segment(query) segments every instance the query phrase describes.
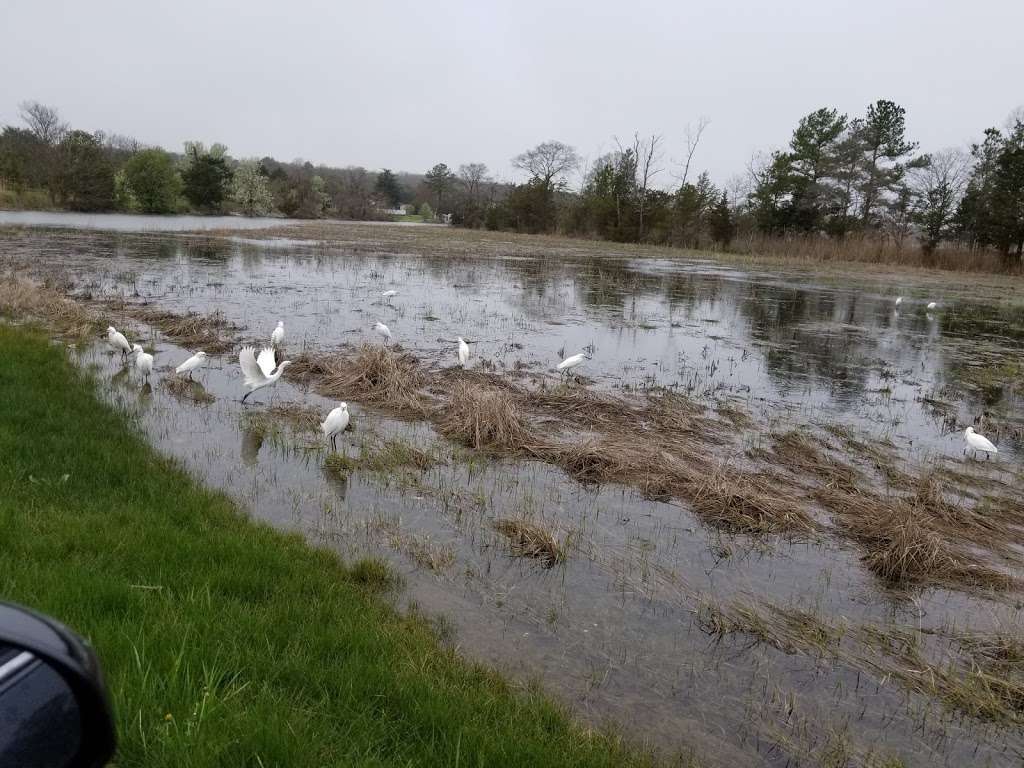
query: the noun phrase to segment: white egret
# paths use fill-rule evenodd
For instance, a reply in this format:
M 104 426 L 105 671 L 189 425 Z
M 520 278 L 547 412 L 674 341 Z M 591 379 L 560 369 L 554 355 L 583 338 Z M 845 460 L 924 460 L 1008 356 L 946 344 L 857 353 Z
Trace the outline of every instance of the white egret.
M 393 289 L 385 291 L 381 294 L 383 298 L 388 299 L 398 295 L 398 291 Z
M 385 343 L 392 339 L 392 335 L 390 330 L 387 325 L 380 322 L 376 322 L 374 327 L 374 331 L 378 334 L 385 339 Z
M 469 347 L 462 337 L 458 337 L 458 359 L 461 367 L 465 369 L 469 360 L 470 352 Z
M 584 353 L 579 353 L 565 359 L 556 366 L 556 370 L 567 375 L 574 369 L 583 364 L 583 363 L 590 358 Z
M 145 352 L 142 346 L 138 344 L 134 344 L 132 350 L 136 355 L 136 359 L 135 363 L 136 367 L 143 376 L 148 379 L 153 370 L 154 360 L 154 355 Z
M 898 296 L 895 301 L 895 306 L 898 307 L 900 306 L 903 300 L 903 296 Z
M 926 309 L 929 311 L 935 310 L 938 307 L 937 302 L 933 301 L 932 301 L 927 304 Z
M 121 352 L 122 358 L 126 358 L 129 353 L 133 352 L 132 346 L 124 335 L 116 330 L 112 325 L 107 330 L 107 344 L 116 352 Z
M 291 361 L 286 360 L 277 365 L 275 370 L 275 356 L 272 348 L 263 348 L 257 357 L 255 349 L 251 347 L 244 347 L 239 354 L 239 361 L 244 379 L 244 385 L 248 390 L 242 399 L 243 404 L 249 395 L 262 388 L 273 385 L 279 380 L 285 368 Z
M 987 460 L 989 455 L 998 453 L 998 449 L 994 446 L 992 442 L 985 437 L 975 432 L 973 426 L 967 428 L 964 434 L 964 438 L 966 445 L 964 455 L 969 447 L 975 455 L 979 451 L 985 453 Z
M 192 372 L 205 365 L 207 360 L 207 354 L 203 351 L 199 351 L 189 358 L 175 369 L 177 374 L 181 374 L 188 373 L 189 379 L 192 379 Z
M 274 346 L 280 346 L 284 339 L 285 334 L 283 321 L 279 321 L 271 336 L 271 344 Z
M 320 426 L 326 439 L 330 441 L 332 448 L 336 448 L 336 440 L 337 436 L 345 431 L 349 424 L 350 418 L 347 403 L 340 402 L 338 407 L 331 410 Z

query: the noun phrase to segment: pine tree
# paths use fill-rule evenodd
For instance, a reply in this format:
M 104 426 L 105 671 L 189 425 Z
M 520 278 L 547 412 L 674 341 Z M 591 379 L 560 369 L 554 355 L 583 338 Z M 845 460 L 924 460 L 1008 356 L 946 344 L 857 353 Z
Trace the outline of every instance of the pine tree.
M 710 228 L 712 237 L 715 242 L 727 248 L 735 235 L 735 225 L 727 194 L 725 191 L 710 215 Z

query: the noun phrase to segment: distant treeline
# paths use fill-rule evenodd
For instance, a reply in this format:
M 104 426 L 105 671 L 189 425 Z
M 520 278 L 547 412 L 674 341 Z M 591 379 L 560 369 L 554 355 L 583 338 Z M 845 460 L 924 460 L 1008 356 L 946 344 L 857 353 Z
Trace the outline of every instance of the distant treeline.
M 70 129 L 54 109 L 37 103 L 21 104 L 22 126 L 6 126 L 0 134 L 0 204 L 97 211 L 278 213 L 289 217 L 370 219 L 391 217 L 400 208 L 432 221 L 439 214 L 460 226 L 538 233 L 553 233 L 695 248 L 717 247 L 744 250 L 796 250 L 806 256 L 858 258 L 956 267 L 971 259 L 978 266 L 987 258 L 1000 268 L 1019 268 L 1024 252 L 1024 111 L 1011 116 L 1003 128 L 988 128 L 970 148 L 922 152 L 906 133 L 904 108 L 880 99 L 855 118 L 826 107 L 800 118 L 786 149 L 754 155 L 745 173 L 718 187 L 706 173 L 691 175 L 691 166 L 708 121 L 686 128 L 686 155 L 670 169 L 664 159 L 664 136 L 639 136 L 587 164 L 572 146 L 547 140 L 511 160 L 528 178 L 521 185 L 497 182 L 483 163 L 462 164 L 455 172 L 441 162 L 422 175 L 279 162 L 271 158 L 234 160 L 220 144 L 187 143 L 179 156 L 125 137 Z M 569 178 L 581 178 L 578 190 L 569 188 Z

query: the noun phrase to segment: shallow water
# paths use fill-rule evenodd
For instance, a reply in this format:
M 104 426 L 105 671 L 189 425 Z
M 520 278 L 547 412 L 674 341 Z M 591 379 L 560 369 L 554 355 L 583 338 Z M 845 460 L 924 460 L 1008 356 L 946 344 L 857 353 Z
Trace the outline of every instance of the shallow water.
M 160 215 L 56 212 L 38 211 L 0 211 L 0 226 L 19 226 L 105 230 L 129 232 L 156 231 L 186 231 L 236 229 L 242 230 L 263 228 L 280 224 L 280 219 L 260 217 L 250 218 L 235 216 Z
M 909 603 L 880 592 L 851 547 L 829 539 L 798 543 L 727 537 L 703 526 L 684 505 L 648 501 L 620 486 L 586 487 L 537 462 L 488 461 L 443 441 L 428 425 L 399 421 L 353 404 L 354 426 L 343 451 L 396 438 L 435 451 L 442 462 L 427 471 L 333 473 L 314 434 L 254 429 L 250 420 L 263 406 L 242 406 L 233 356 L 217 357 L 198 378 L 213 401 L 206 405 L 173 396 L 162 382 L 189 353 L 154 335 L 158 372 L 149 388 L 99 347 L 77 350 L 80 362 L 111 382 L 110 396 L 133 411 L 154 443 L 213 485 L 230 490 L 254 516 L 300 532 L 349 556 L 376 554 L 388 558 L 407 578 L 402 600 L 448 620 L 459 649 L 524 679 L 536 679 L 593 720 L 612 719 L 666 749 L 691 746 L 710 764 L 787 764 L 799 749 L 778 747 L 780 730 L 810 749 L 828 733 L 843 732 L 862 750 L 881 746 L 913 765 L 1010 764 L 1024 747 L 1020 735 L 949 716 L 891 684 L 881 686 L 849 668 L 737 639 L 714 643 L 695 621 L 695 596 L 764 600 L 862 621 L 986 626 L 1016 622 L 1013 607 L 936 589 Z M 402 345 L 444 367 L 454 362 L 454 336 L 472 339 L 474 357 L 505 371 L 549 369 L 563 356 L 585 348 L 594 355 L 584 372 L 599 389 L 677 387 L 710 404 L 726 398 L 772 422 L 845 422 L 922 460 L 961 456 L 960 430 L 981 412 L 999 413 L 1001 424 L 1020 424 L 1021 402 L 1012 388 L 978 394 L 959 386 L 958 365 L 1012 359 L 1021 352 L 1020 311 L 951 300 L 931 316 L 918 306 L 927 296 L 908 297 L 897 316 L 888 295 L 821 280 L 732 269 L 701 261 L 480 259 L 338 252 L 295 243 L 271 246 L 173 237 L 21 232 L 0 240 L 5 255 L 59 268 L 78 292 L 148 301 L 177 312 L 219 310 L 260 342 L 281 318 L 287 326 L 287 350 L 370 340 L 373 321 L 384 320 Z M 571 534 L 575 543 L 566 564 L 550 569 L 510 555 L 492 522 L 525 512 Z M 1000 466 L 1020 470 L 1020 436 L 1009 431 L 1000 441 Z M 330 402 L 285 383 L 274 397 L 329 408 Z M 940 395 L 951 404 L 953 424 L 921 399 Z M 425 567 L 422 552 L 437 554 L 442 565 Z M 391 287 L 400 293 L 388 302 L 379 295 Z

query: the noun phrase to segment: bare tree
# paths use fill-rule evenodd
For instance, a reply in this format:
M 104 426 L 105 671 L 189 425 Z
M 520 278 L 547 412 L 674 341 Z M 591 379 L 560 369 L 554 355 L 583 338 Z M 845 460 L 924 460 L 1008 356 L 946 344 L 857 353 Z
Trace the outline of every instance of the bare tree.
M 961 149 L 946 149 L 927 156 L 908 170 L 908 186 L 913 197 L 913 219 L 920 227 L 922 249 L 929 255 L 934 251 L 942 240 L 948 237 L 958 204 L 969 177 L 970 157 Z
M 683 166 L 683 170 L 679 180 L 680 185 L 686 184 L 693 157 L 699 145 L 703 134 L 710 122 L 709 118 L 703 116 L 698 119 L 696 124 L 687 124 L 684 131 L 684 136 L 686 143 L 686 155 L 684 160 L 680 161 Z
M 663 170 L 659 165 L 663 156 L 661 146 L 663 139 L 662 135 L 652 134 L 649 138 L 641 139 L 638 133 L 635 132 L 633 149 L 636 165 L 637 184 L 639 196 L 638 240 L 642 240 L 644 231 L 644 215 L 648 189 L 653 177 Z
M 574 148 L 561 142 L 552 140 L 544 142 L 512 159 L 513 166 L 528 173 L 532 179 L 540 180 L 544 186 L 550 187 L 553 183 L 560 186 L 564 183 L 564 175 L 578 168 L 580 159 Z
M 32 101 L 19 104 L 19 114 L 31 133 L 43 143 L 49 146 L 56 146 L 68 131 L 68 124 L 61 120 L 59 112 L 54 108 Z
M 467 197 L 471 203 L 475 205 L 479 204 L 483 187 L 487 183 L 491 181 L 488 168 L 484 163 L 470 163 L 460 165 L 457 174 L 466 192 Z

